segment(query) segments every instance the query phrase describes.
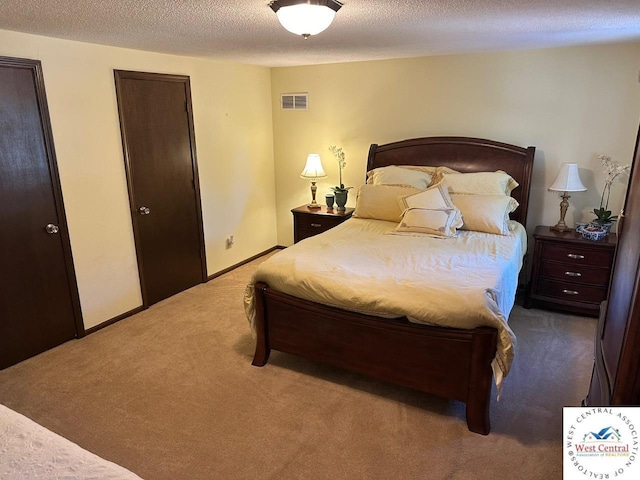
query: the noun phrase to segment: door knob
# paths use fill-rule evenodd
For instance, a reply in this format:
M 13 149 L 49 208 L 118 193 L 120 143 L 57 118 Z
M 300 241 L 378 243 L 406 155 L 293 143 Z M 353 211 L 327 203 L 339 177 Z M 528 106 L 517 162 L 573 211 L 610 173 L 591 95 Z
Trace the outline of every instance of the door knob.
M 59 231 L 59 227 L 56 225 L 50 223 L 46 225 L 45 229 L 48 234 L 57 234 Z
M 149 215 L 150 213 L 150 209 L 147 207 L 143 207 L 145 206 L 138 208 L 138 212 L 142 215 Z

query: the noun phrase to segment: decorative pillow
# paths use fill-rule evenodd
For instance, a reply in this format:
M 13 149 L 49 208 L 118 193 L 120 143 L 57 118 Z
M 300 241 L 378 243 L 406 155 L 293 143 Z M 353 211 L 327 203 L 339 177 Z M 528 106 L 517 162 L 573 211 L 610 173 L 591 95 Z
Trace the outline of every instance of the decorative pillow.
M 445 185 L 441 183 L 430 187 L 428 189 L 409 195 L 401 196 L 398 200 L 403 210 L 409 208 L 419 208 L 436 209 L 455 208 L 451 198 Z
M 377 168 L 368 173 L 368 179 L 366 183 L 376 185 L 389 185 L 402 186 L 425 189 L 432 183 L 432 174 L 427 172 L 413 169 L 396 166 L 389 166 L 385 167 Z
M 458 210 L 452 200 L 445 185 L 441 183 L 433 186 L 424 191 L 411 195 L 404 196 L 399 198 L 400 205 L 403 211 L 409 208 L 417 208 L 437 210 L 448 209 Z M 457 217 L 457 221 L 454 222 L 453 227 L 458 228 L 463 224 L 461 216 L 458 211 Z
M 519 185 L 513 178 L 503 171 L 490 172 L 458 173 L 455 174 L 443 172 L 442 176 L 442 180 L 446 185 L 450 194 L 496 195 L 510 195 L 511 191 Z
M 355 210 L 353 216 L 361 218 L 368 218 L 398 222 L 401 220 L 403 211 L 398 201 L 398 197 L 414 194 L 421 190 L 409 187 L 382 185 L 370 185 L 366 184 L 360 186 L 357 194 Z
M 511 197 L 502 195 L 474 195 L 452 194 L 451 198 L 456 207 L 460 210 L 464 224 L 461 228 L 467 230 L 505 235 L 509 233 L 508 223 L 509 219 L 509 214 L 514 211 L 519 205 L 517 201 Z
M 459 212 L 455 209 L 438 209 L 410 208 L 405 211 L 401 221 L 393 233 L 403 235 L 422 235 L 444 237 L 453 237 L 456 233 L 456 227 L 453 225 L 458 222 Z

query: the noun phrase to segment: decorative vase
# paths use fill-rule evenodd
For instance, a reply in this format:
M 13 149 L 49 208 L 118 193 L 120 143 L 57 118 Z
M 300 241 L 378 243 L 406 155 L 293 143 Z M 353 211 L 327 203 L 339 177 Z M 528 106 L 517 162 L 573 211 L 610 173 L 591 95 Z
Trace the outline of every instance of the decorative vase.
M 581 229 L 580 233 L 582 237 L 588 240 L 597 241 L 601 240 L 608 235 L 608 231 L 600 226 L 593 221 L 594 225 L 589 225 Z
M 334 195 L 332 194 L 326 194 L 325 197 L 326 204 L 328 209 L 332 210 L 333 209 L 334 201 Z
M 337 189 L 334 193 L 335 197 L 335 201 L 337 205 L 337 210 L 340 211 L 344 211 L 346 210 L 345 206 L 347 201 L 348 194 L 348 190 L 338 191 Z
M 583 229 L 588 226 L 589 226 L 589 223 L 581 222 L 577 222 L 575 228 L 576 232 L 580 233 L 582 229 Z

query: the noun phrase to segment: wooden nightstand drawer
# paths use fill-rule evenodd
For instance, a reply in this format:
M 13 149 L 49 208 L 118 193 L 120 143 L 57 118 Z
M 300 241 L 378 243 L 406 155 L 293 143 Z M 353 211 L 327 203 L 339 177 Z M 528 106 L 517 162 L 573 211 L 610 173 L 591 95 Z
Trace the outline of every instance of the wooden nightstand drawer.
M 562 282 L 558 281 L 541 279 L 538 284 L 537 291 L 538 295 L 556 298 L 566 301 L 579 302 L 598 304 L 606 298 L 607 290 L 605 286 L 601 287 Z
M 334 227 L 345 220 L 340 217 L 319 216 L 307 215 L 297 215 L 295 218 L 295 223 L 294 228 L 302 230 L 306 230 L 312 232 L 315 234 L 323 232 Z
M 617 238 L 615 234 L 611 234 L 601 241 L 592 241 L 584 239 L 576 232 L 561 233 L 553 231 L 548 227 L 538 226 L 533 235 L 535 241 L 530 280 L 526 291 L 525 307 L 529 308 L 534 302 L 558 309 L 576 313 L 597 316 L 600 302 L 606 299 L 608 291 Z
M 327 230 L 328 229 L 315 229 L 301 228 L 297 228 L 294 230 L 295 234 L 295 239 L 294 239 L 296 243 L 301 240 L 310 237 L 314 236 Z
M 553 243 L 545 243 L 542 248 L 542 257 L 546 260 L 552 260 L 580 265 L 586 265 L 606 267 L 610 267 L 613 259 L 613 249 L 605 250 L 598 250 L 591 248 L 583 248 L 572 245 L 568 245 Z
M 324 232 L 338 225 L 351 217 L 354 210 L 353 208 L 348 208 L 344 211 L 328 210 L 326 206 L 316 209 L 310 209 L 305 206 L 301 206 L 292 210 L 294 229 L 294 242 L 296 243 L 304 239 Z
M 543 261 L 540 266 L 540 270 L 539 275 L 546 278 L 560 281 L 594 285 L 599 286 L 605 286 L 609 283 L 610 269 L 607 268 L 593 267 L 555 262 L 549 262 Z

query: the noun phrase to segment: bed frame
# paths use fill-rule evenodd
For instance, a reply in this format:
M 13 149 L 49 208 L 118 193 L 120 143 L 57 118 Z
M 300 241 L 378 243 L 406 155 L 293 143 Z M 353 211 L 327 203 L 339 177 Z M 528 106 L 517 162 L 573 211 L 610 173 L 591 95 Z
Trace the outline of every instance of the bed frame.
M 325 306 L 278 292 L 261 281 L 255 285 L 257 339 L 253 365 L 264 366 L 272 349 L 300 356 L 443 397 L 466 403 L 466 419 L 469 430 L 486 435 L 490 430 L 490 400 L 492 384 L 492 370 L 490 365 L 496 353 L 497 329 L 482 327 L 466 330 L 416 324 L 405 319 L 385 319 Z M 447 166 L 461 172 L 504 170 L 520 184 L 511 194 L 521 205 L 510 217 L 526 226 L 526 220 L 531 176 L 535 147 L 524 148 L 488 140 L 464 137 L 428 137 L 401 141 L 382 145 L 372 144 L 369 151 L 367 170 L 390 165 Z

